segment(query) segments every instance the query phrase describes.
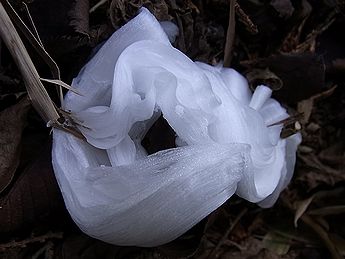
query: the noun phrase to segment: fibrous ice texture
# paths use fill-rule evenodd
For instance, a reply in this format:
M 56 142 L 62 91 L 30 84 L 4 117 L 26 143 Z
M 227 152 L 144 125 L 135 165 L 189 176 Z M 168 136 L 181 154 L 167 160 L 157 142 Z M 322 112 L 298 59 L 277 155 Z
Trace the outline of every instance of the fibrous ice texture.
M 252 94 L 246 80 L 233 69 L 211 66 L 193 61 L 171 45 L 168 37 L 161 26 L 149 11 L 143 8 L 135 18 L 113 34 L 71 83 L 82 95 L 70 92 L 65 96 L 64 106 L 81 125 L 79 129 L 86 138 L 87 143 L 59 130 L 54 130 L 53 161 L 54 170 L 67 207 L 76 224 L 87 234 L 107 242 L 119 245 L 154 246 L 169 242 L 185 232 L 235 194 L 264 207 L 272 206 L 280 193 L 290 180 L 294 169 L 296 148 L 300 142 L 300 135 L 296 134 L 286 139 L 279 138 L 282 127 L 278 122 L 288 117 L 286 110 L 276 101 L 270 98 L 271 90 L 264 86 L 258 86 Z M 177 148 L 161 151 L 148 156 L 140 141 L 161 113 L 176 133 Z M 169 31 L 175 30 L 171 25 L 165 24 Z

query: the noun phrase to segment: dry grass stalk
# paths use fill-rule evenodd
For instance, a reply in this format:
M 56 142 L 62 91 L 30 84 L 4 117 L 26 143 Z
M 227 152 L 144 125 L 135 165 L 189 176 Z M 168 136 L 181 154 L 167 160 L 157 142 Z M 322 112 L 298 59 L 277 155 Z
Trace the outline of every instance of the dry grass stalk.
M 229 14 L 228 27 L 227 32 L 225 45 L 224 52 L 224 61 L 223 66 L 226 67 L 230 67 L 231 65 L 232 58 L 232 54 L 235 37 L 235 10 L 236 0 L 230 0 Z
M 55 105 L 49 96 L 42 83 L 39 75 L 23 43 L 4 7 L 0 1 L 0 36 L 8 48 L 21 73 L 30 99 L 34 107 L 48 126 L 59 128 L 79 138 L 84 139 L 83 135 L 80 132 L 74 125 L 72 120 L 70 118 L 60 117 Z M 62 82 L 59 80 L 45 80 L 55 82 Z M 64 120 L 64 123 L 59 122 Z
M 32 103 L 35 108 L 46 122 L 56 122 L 60 117 L 55 108 L 53 103 L 43 85 L 36 69 L 22 41 L 8 15 L 1 2 L 0 3 L 0 35 L 2 39 L 8 48 L 23 77 L 28 93 Z

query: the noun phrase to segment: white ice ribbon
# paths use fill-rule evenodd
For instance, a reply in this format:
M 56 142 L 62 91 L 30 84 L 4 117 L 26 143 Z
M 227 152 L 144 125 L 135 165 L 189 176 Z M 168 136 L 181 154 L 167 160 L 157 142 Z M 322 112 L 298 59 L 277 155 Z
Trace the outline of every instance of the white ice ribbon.
M 253 95 L 249 90 L 247 81 L 233 69 L 210 66 L 206 64 L 192 61 L 178 50 L 172 47 L 167 36 L 158 21 L 143 7 L 138 16 L 116 31 L 82 70 L 72 84 L 83 96 L 69 92 L 65 98 L 64 108 L 70 110 L 75 118 L 83 124 L 80 128 L 88 143 L 54 129 L 53 166 L 67 207 L 73 219 L 85 233 L 110 243 L 121 245 L 154 246 L 168 242 L 182 234 L 222 204 L 236 192 L 241 197 L 265 207 L 272 206 L 291 178 L 295 162 L 295 153 L 300 140 L 299 133 L 283 140 L 279 137 L 283 125 L 268 126 L 288 117 L 285 109 L 276 101 L 270 98 L 271 90 L 264 86 L 258 86 Z M 182 146 L 153 154 L 148 157 L 140 142 L 161 112 L 175 132 Z

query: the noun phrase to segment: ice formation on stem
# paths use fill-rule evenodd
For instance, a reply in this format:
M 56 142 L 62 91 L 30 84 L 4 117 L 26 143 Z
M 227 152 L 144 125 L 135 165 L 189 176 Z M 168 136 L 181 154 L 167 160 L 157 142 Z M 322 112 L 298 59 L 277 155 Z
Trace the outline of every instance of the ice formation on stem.
M 61 131 L 54 129 L 53 162 L 54 170 L 67 207 L 73 219 L 85 233 L 107 242 L 120 245 L 153 246 L 168 242 L 182 234 L 230 198 L 234 193 L 263 207 L 273 206 L 280 192 L 290 181 L 294 168 L 296 151 L 301 136 L 297 134 L 285 139 L 280 139 L 281 125 L 269 126 L 288 117 L 286 110 L 276 101 L 270 98 L 271 90 L 264 86 L 258 86 L 252 95 L 245 79 L 234 70 L 192 61 L 171 45 L 167 36 L 158 22 L 148 10 L 142 8 L 138 16 L 114 33 L 82 70 L 72 84 L 83 96 L 70 92 L 66 95 L 64 105 L 81 124 L 80 129 L 86 138 L 87 143 Z M 161 113 L 178 136 L 177 148 L 161 151 L 149 156 L 141 145 L 141 141 L 148 130 Z

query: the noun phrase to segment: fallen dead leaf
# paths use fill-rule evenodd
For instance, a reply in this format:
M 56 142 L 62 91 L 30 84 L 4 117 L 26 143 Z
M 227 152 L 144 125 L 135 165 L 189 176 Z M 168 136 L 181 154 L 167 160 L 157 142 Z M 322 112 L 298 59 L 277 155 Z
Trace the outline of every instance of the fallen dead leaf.
M 30 106 L 29 100 L 25 96 L 21 101 L 14 105 L 4 110 L 0 114 L 0 193 L 10 184 L 19 163 L 20 144 L 23 130 L 26 125 L 26 116 Z
M 334 243 L 337 248 L 339 252 L 342 256 L 345 256 L 345 239 L 342 237 L 336 234 L 330 234 L 330 238 L 333 243 Z
M 300 218 L 306 211 L 313 200 L 314 198 L 314 196 L 312 196 L 307 199 L 300 201 L 296 202 L 296 206 L 295 204 L 296 210 L 294 219 L 294 223 L 295 227 L 297 227 L 297 223 Z
M 317 209 L 312 210 L 307 214 L 321 216 L 335 215 L 340 214 L 344 214 L 345 212 L 345 205 L 339 205 L 337 206 L 330 206 L 324 207 Z
M 337 87 L 337 85 L 336 85 L 331 88 L 318 94 L 314 95 L 308 99 L 303 100 L 298 103 L 297 109 L 299 113 L 303 113 L 304 114 L 304 118 L 301 120 L 302 124 L 304 124 L 308 123 L 310 117 L 314 106 L 314 102 L 324 98 L 328 97 L 333 94 L 334 91 Z
M 55 227 L 68 225 L 70 221 L 67 215 L 59 188 L 54 175 L 51 163 L 51 145 L 40 144 L 46 147 L 40 149 L 38 157 L 27 166 L 25 168 L 15 180 L 8 191 L 0 196 L 0 237 L 5 238 L 11 234 L 22 232 L 26 230 L 31 229 L 35 226 L 39 226 L 41 230 L 49 227 L 50 230 Z

